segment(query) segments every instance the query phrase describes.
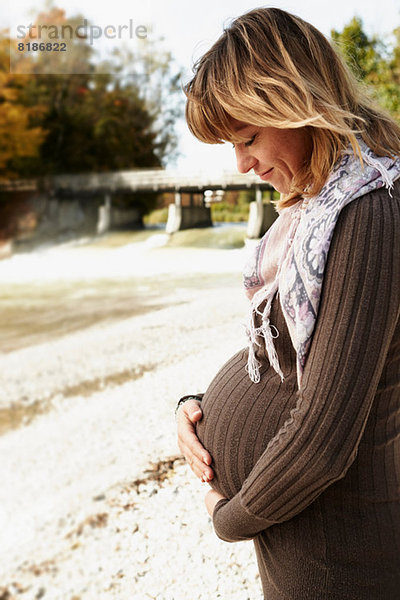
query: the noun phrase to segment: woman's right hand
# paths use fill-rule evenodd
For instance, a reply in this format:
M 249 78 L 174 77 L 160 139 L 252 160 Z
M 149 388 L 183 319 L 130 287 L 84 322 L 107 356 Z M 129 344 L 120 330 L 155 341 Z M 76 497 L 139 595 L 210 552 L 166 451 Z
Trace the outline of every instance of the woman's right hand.
M 196 434 L 195 428 L 195 424 L 200 421 L 203 415 L 201 408 L 201 403 L 195 400 L 188 400 L 179 407 L 177 414 L 178 445 L 181 451 L 193 472 L 205 483 L 213 479 L 214 473 L 210 465 L 212 461 L 211 455 L 207 451 L 200 442 Z

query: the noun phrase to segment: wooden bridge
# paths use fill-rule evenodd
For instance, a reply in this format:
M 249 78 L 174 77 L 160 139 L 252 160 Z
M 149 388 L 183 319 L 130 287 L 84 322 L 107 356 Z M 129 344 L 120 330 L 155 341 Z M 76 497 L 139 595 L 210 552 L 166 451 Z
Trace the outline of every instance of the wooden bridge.
M 99 208 L 98 232 L 105 232 L 112 222 L 112 197 L 117 194 L 146 193 L 175 193 L 175 202 L 169 206 L 169 214 L 166 229 L 169 233 L 182 229 L 211 225 L 211 216 L 210 209 L 203 200 L 202 206 L 182 206 L 182 193 L 202 194 L 204 199 L 206 191 L 219 191 L 251 189 L 255 190 L 255 202 L 251 203 L 248 230 L 248 237 L 259 237 L 275 219 L 276 214 L 271 203 L 263 204 L 262 195 L 263 190 L 269 190 L 272 198 L 272 187 L 254 174 L 241 174 L 237 172 L 222 171 L 216 174 L 206 174 L 202 172 L 184 173 L 174 170 L 154 169 L 131 170 L 109 173 L 70 175 L 63 175 L 27 180 L 17 180 L 0 184 L 0 191 L 9 192 L 17 192 L 44 193 L 58 199 L 95 196 L 104 198 L 104 202 Z

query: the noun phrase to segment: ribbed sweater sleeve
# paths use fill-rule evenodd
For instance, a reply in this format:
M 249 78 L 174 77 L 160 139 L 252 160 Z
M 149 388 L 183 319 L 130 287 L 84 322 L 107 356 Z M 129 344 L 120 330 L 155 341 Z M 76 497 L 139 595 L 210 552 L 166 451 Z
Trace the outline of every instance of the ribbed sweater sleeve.
M 374 192 L 354 201 L 341 212 L 335 228 L 326 265 L 321 300 L 315 330 L 296 405 L 287 421 L 268 445 L 244 482 L 241 491 L 230 500 L 222 500 L 216 505 L 213 516 L 214 527 L 218 536 L 227 541 L 237 541 L 251 538 L 270 526 L 290 519 L 306 508 L 329 486 L 343 477 L 354 460 L 368 417 L 399 315 L 400 299 L 400 200 L 398 195 L 392 199 L 385 190 Z

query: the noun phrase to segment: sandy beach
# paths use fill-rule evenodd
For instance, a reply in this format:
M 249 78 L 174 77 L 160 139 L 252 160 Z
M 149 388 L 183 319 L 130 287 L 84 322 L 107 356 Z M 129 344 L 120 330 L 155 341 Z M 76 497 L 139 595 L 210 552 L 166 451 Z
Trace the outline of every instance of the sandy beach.
M 0 501 L 0 599 L 45 599 L 198 600 L 208 599 L 258 600 L 262 598 L 252 543 L 228 544 L 216 538 L 202 500 L 208 488 L 196 480 L 182 460 L 176 441 L 174 407 L 180 395 L 204 391 L 220 366 L 246 342 L 244 330 L 248 304 L 241 287 L 241 271 L 247 250 L 169 247 L 162 232 L 133 243 L 110 244 L 77 243 L 16 256 L 0 262 L 4 340 L 1 356 L 0 438 L 1 474 Z

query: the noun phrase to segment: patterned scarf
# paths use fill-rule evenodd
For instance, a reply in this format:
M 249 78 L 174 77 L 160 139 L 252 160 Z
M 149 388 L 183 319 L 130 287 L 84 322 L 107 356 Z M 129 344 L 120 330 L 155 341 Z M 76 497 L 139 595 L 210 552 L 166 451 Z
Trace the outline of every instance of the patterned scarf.
M 349 149 L 338 162 L 318 196 L 298 201 L 292 206 L 281 210 L 278 218 L 260 241 L 253 256 L 245 267 L 244 280 L 247 295 L 251 298 L 251 313 L 247 332 L 249 340 L 249 352 L 247 369 L 251 380 L 256 383 L 260 381 L 260 364 L 255 355 L 256 346 L 260 346 L 260 335 L 263 339 L 270 364 L 284 381 L 273 340 L 280 334 L 269 320 L 272 302 L 277 290 L 283 313 L 297 357 L 297 378 L 299 389 L 317 318 L 325 266 L 334 229 L 341 210 L 352 201 L 378 188 L 386 187 L 390 194 L 395 180 L 400 177 L 400 159 L 376 156 L 363 141 L 359 141 L 363 162 Z M 256 320 L 261 316 L 261 324 L 257 327 Z M 265 301 L 264 309 L 260 308 Z

